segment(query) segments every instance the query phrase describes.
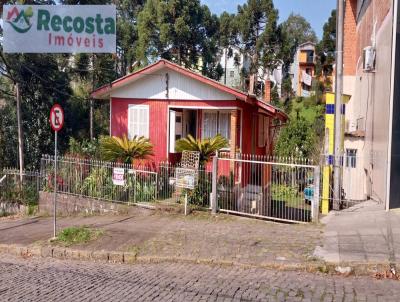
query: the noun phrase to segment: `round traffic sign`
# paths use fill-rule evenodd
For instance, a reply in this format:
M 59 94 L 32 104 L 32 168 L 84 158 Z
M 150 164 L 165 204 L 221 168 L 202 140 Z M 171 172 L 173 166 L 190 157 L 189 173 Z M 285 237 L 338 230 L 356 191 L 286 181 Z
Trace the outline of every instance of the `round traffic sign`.
M 61 130 L 64 124 L 64 112 L 62 108 L 59 104 L 56 104 L 52 106 L 50 113 L 50 123 L 53 130 L 57 132 Z

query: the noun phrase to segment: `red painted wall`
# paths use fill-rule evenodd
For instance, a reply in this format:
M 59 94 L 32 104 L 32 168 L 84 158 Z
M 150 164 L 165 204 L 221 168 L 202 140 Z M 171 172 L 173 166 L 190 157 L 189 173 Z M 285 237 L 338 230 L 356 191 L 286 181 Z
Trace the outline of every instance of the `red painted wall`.
M 163 161 L 167 160 L 167 105 L 166 101 L 152 100 L 117 99 L 113 97 L 112 102 L 112 108 L 111 115 L 112 123 L 111 128 L 113 136 L 120 136 L 127 135 L 128 111 L 128 106 L 131 104 L 136 104 L 149 105 L 149 119 L 150 117 L 149 137 L 154 147 L 154 158 L 158 161 Z
M 127 135 L 128 111 L 129 104 L 138 104 L 149 105 L 150 126 L 149 131 L 150 139 L 154 146 L 154 161 L 163 161 L 167 160 L 168 141 L 167 135 L 168 131 L 168 105 L 173 106 L 212 107 L 237 107 L 242 109 L 243 118 L 242 119 L 242 153 L 247 154 L 255 153 L 261 155 L 265 155 L 265 148 L 257 148 L 257 131 L 253 127 L 257 128 L 258 125 L 256 116 L 257 112 L 256 107 L 241 101 L 205 101 L 157 100 L 126 99 L 122 98 L 112 98 L 111 113 L 111 135 L 116 136 L 120 136 Z M 252 149 L 252 131 L 254 131 L 255 138 L 254 140 L 255 148 Z M 237 142 L 240 143 L 240 132 L 238 135 Z M 198 122 L 201 127 L 201 119 L 198 119 Z M 198 131 L 201 131 L 200 127 L 198 127 Z M 255 125 L 252 124 L 254 120 Z

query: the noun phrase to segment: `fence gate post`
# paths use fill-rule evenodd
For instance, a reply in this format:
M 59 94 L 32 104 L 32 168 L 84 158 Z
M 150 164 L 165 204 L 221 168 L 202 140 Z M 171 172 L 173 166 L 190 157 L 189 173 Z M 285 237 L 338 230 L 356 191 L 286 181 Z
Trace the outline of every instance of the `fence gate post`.
M 321 167 L 317 166 L 314 169 L 314 193 L 311 208 L 312 221 L 316 224 L 319 220 L 319 210 L 320 190 L 320 168 Z
M 217 212 L 217 190 L 218 164 L 218 151 L 215 156 L 213 158 L 212 177 L 212 195 L 211 206 L 212 214 L 214 214 L 214 216 Z

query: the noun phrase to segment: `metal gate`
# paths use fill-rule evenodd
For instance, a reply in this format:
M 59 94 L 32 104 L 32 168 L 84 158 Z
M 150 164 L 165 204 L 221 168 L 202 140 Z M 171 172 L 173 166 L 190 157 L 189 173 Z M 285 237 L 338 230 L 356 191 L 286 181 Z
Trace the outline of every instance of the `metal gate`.
M 269 158 L 263 156 L 243 155 L 237 155 L 233 158 L 223 154 L 213 160 L 216 165 L 214 181 L 216 192 L 216 199 L 218 210 L 222 212 L 232 213 L 255 217 L 272 219 L 281 221 L 296 222 L 308 222 L 317 220 L 319 211 L 319 185 L 320 181 L 319 166 L 311 165 L 305 160 L 288 160 L 277 159 L 273 161 Z

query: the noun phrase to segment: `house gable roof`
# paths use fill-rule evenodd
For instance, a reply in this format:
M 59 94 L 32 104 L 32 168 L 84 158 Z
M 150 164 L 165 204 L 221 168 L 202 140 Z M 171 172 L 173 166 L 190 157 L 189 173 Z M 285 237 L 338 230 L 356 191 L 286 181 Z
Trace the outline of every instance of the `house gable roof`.
M 95 90 L 91 93 L 91 97 L 95 99 L 105 99 L 109 97 L 111 92 L 115 89 L 117 89 L 135 81 L 142 78 L 147 74 L 155 72 L 163 68 L 168 68 L 172 70 L 195 80 L 197 80 L 214 88 L 223 92 L 230 94 L 234 96 L 239 100 L 248 101 L 252 98 L 255 99 L 255 96 L 252 96 L 235 88 L 229 87 L 209 78 L 197 73 L 182 67 L 167 60 L 162 59 L 157 62 L 130 74 L 120 78 L 107 85 L 105 85 Z
M 165 59 L 162 59 L 137 71 L 120 78 L 107 85 L 105 85 L 95 90 L 91 93 L 91 97 L 95 99 L 108 99 L 111 95 L 111 93 L 117 89 L 121 88 L 144 78 L 146 75 L 153 74 L 161 69 L 166 68 L 210 86 L 215 89 L 233 96 L 237 99 L 254 105 L 267 111 L 270 115 L 274 115 L 280 119 L 287 119 L 286 114 L 282 112 L 277 108 L 268 103 L 257 100 L 256 96 L 225 85 L 209 78 L 180 66 Z

